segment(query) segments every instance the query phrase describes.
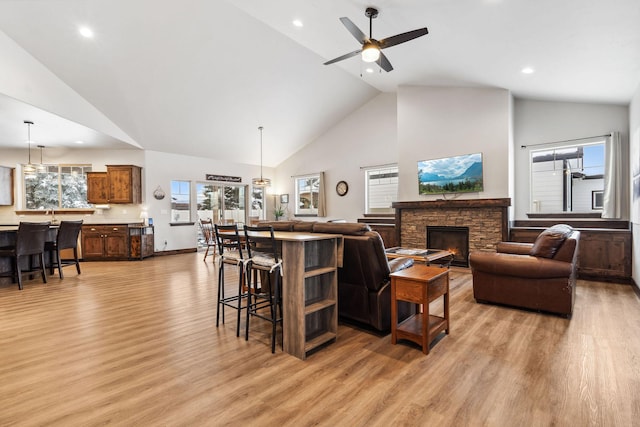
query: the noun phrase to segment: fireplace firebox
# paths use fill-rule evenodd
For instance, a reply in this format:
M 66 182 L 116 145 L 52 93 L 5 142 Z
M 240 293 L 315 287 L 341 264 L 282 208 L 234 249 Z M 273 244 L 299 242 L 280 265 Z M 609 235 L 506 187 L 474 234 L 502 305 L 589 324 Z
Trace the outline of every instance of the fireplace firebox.
M 468 267 L 469 245 L 469 227 L 445 226 L 426 226 L 426 234 L 427 248 L 434 249 L 442 249 L 447 250 L 453 254 L 453 259 L 451 264 L 455 266 Z

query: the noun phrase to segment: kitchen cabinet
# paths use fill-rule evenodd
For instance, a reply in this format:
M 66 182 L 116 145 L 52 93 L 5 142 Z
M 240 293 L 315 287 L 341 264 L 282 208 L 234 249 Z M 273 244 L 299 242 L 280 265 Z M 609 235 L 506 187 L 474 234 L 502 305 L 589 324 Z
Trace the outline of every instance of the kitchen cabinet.
M 87 172 L 87 199 L 90 203 L 99 204 L 111 203 L 114 204 L 137 204 L 142 203 L 141 178 L 141 167 L 132 165 L 107 165 L 107 172 Z
M 82 255 L 84 260 L 96 260 L 125 259 L 129 259 L 129 238 L 127 225 L 84 225 L 82 228 Z
M 107 172 L 87 172 L 87 202 L 95 204 L 105 204 L 109 203 L 108 185 Z

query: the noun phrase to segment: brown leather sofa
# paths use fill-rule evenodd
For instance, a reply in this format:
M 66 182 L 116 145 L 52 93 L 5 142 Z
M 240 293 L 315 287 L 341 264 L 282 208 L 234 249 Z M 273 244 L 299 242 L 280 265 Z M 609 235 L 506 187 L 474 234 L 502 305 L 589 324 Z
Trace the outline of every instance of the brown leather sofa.
M 533 244 L 526 243 L 502 242 L 497 245 L 497 252 L 474 252 L 470 254 L 469 261 L 473 277 L 473 289 L 475 301 L 495 303 L 560 314 L 568 317 L 572 314 L 575 296 L 577 260 L 579 246 L 580 232 L 567 225 L 561 224 L 549 228 L 542 232 Z
M 340 234 L 344 237 L 342 266 L 338 270 L 338 311 L 341 319 L 358 323 L 380 331 L 388 331 L 391 327 L 391 290 L 389 274 L 412 266 L 414 261 L 410 258 L 399 258 L 388 262 L 380 234 L 371 230 L 368 224 L 360 223 L 340 223 L 297 221 L 272 221 L 262 222 L 273 226 L 275 231 L 292 231 Z M 415 309 L 411 303 L 398 302 L 398 316 L 401 321 L 413 314 Z

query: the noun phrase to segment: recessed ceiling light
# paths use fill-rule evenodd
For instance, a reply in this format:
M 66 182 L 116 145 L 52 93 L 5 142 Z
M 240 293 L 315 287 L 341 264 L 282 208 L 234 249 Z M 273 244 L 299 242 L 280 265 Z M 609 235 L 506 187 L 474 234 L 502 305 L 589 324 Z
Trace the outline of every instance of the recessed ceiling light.
M 530 74 L 534 73 L 535 70 L 531 67 L 525 67 L 520 71 L 524 74 Z
M 372 73 L 374 72 L 373 68 L 366 68 L 366 72 L 368 73 Z
M 79 33 L 83 36 L 87 38 L 92 38 L 94 35 L 93 31 L 90 28 L 86 27 L 80 27 L 79 29 Z
M 77 144 L 83 144 L 84 142 L 85 141 L 78 140 L 74 142 Z
M 292 24 L 296 27 L 303 27 L 303 23 L 302 21 L 298 19 L 294 19 L 292 22 Z

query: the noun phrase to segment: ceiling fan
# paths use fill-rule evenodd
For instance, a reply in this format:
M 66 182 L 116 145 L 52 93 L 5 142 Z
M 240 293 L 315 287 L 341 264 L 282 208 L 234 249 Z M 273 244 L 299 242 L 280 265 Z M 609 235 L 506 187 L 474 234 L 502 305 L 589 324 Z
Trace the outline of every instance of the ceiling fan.
M 339 19 L 347 29 L 362 45 L 361 49 L 351 52 L 331 60 L 324 63 L 325 66 L 361 54 L 364 62 L 375 62 L 383 69 L 388 72 L 393 70 L 393 67 L 387 58 L 380 50 L 403 43 L 424 35 L 428 34 L 428 30 L 426 27 L 385 38 L 381 40 L 377 40 L 372 37 L 372 20 L 378 16 L 378 10 L 372 7 L 367 7 L 364 15 L 369 18 L 370 23 L 369 28 L 369 38 L 346 16 Z

